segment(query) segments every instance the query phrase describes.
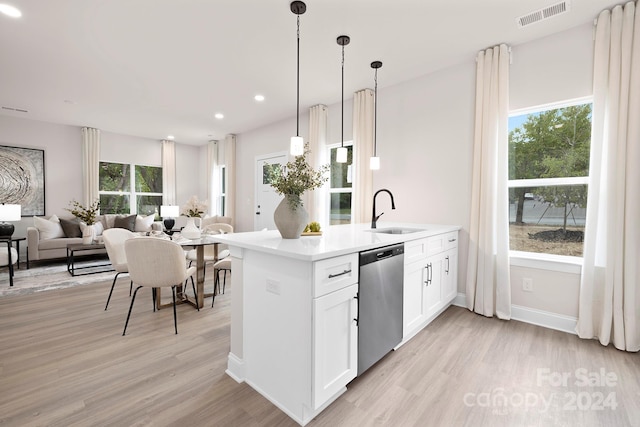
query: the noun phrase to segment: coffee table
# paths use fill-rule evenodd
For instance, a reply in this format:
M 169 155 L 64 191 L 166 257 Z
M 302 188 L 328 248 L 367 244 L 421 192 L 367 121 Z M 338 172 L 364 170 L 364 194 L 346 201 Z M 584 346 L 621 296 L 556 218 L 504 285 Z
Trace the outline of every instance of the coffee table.
M 105 249 L 105 245 L 101 243 L 84 244 L 81 243 L 77 244 L 67 244 L 67 269 L 71 276 L 78 276 L 99 273 L 109 271 L 114 271 L 112 264 L 110 262 L 105 263 L 77 266 L 75 258 L 76 254 L 88 251 L 103 250 Z M 78 270 L 91 270 L 80 273 L 77 273 Z

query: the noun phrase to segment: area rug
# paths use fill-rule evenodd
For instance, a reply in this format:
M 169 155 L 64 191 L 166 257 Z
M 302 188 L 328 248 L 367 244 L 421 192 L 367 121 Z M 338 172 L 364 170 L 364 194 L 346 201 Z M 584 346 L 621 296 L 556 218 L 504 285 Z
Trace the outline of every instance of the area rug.
M 20 269 L 15 270 L 13 287 L 9 286 L 8 270 L 5 268 L 0 269 L 0 297 L 15 295 L 22 295 L 42 292 L 56 289 L 60 289 L 97 283 L 112 280 L 115 274 L 114 271 L 103 272 L 72 277 L 67 270 L 66 262 L 62 261 L 55 263 L 51 263 L 39 265 L 32 265 L 29 270 L 22 264 Z M 104 264 L 105 260 L 97 260 L 95 261 L 87 261 L 82 265 Z

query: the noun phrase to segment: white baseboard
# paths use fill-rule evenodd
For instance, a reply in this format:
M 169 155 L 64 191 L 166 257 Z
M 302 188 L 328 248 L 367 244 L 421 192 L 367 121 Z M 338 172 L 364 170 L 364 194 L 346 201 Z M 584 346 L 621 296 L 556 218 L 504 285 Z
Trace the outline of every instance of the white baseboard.
M 230 352 L 228 355 L 228 365 L 226 370 L 226 374 L 233 378 L 236 382 L 240 383 L 244 382 L 245 378 L 245 368 L 243 360 L 239 358 Z
M 577 323 L 577 318 L 517 305 L 511 305 L 511 319 L 539 326 L 564 332 L 572 334 L 576 334 L 575 330 Z M 458 293 L 452 305 L 454 305 L 466 308 L 466 294 Z

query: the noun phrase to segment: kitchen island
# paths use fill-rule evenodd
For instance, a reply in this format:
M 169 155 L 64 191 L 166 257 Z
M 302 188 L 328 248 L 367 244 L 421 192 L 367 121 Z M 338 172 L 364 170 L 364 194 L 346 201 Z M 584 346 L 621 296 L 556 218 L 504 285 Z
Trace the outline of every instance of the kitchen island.
M 319 236 L 304 236 L 299 239 L 282 239 L 278 230 L 218 235 L 215 240 L 229 245 L 232 259 L 231 344 L 226 373 L 239 382 L 245 382 L 300 424 L 305 425 L 344 392 L 348 383 L 355 378 L 357 371 L 358 315 L 358 252 L 404 242 L 403 311 L 403 342 L 407 341 L 450 305 L 457 293 L 457 244 L 459 227 L 427 224 L 378 223 L 378 232 L 372 232 L 368 224 L 330 226 Z

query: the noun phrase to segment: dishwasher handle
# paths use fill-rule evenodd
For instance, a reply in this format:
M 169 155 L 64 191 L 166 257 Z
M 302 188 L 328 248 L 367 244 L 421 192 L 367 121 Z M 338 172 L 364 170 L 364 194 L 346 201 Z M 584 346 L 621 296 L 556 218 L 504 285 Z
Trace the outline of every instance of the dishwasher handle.
M 394 255 L 394 253 L 392 249 L 377 253 L 376 254 L 376 259 L 378 260 L 382 260 L 390 257 Z

